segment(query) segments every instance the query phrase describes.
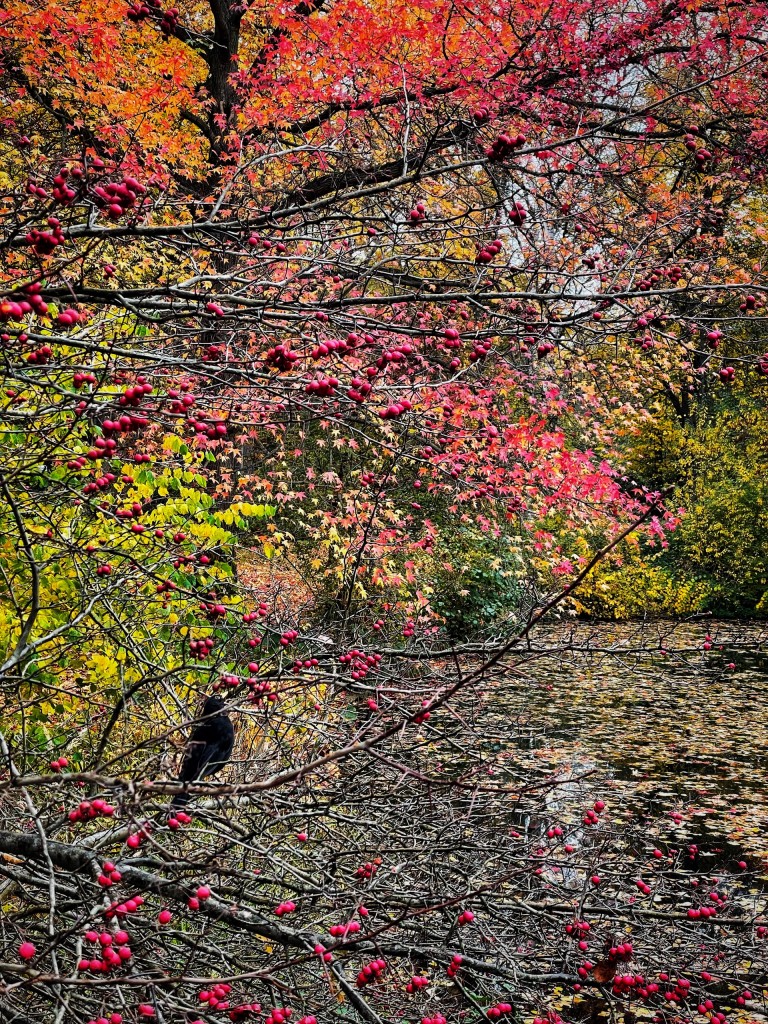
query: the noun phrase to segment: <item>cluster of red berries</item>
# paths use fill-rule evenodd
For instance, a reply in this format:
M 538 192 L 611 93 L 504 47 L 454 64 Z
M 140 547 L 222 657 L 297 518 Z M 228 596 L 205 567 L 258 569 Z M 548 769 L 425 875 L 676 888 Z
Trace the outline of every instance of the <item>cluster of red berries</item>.
M 33 180 L 30 179 L 27 184 L 27 190 L 28 194 L 36 196 L 39 198 L 44 199 L 48 198 L 48 194 L 45 188 L 39 185 Z
M 596 800 L 593 805 L 593 807 L 587 810 L 582 820 L 584 824 L 590 826 L 599 824 L 599 812 L 603 811 L 605 807 L 603 800 Z
M 685 147 L 694 153 L 695 160 L 700 167 L 713 157 L 711 151 L 699 145 L 692 133 L 687 133 L 684 138 Z
M 431 716 L 431 714 L 427 709 L 416 714 L 414 721 L 417 724 L 421 724 L 429 720 Z M 430 700 L 426 699 L 422 701 L 422 707 L 425 708 L 429 706 Z
M 164 36 L 168 37 L 173 34 L 178 24 L 180 12 L 178 8 L 169 8 L 163 12 L 159 25 L 161 31 Z
M 41 285 L 37 282 L 31 282 L 22 288 L 23 296 L 18 301 L 12 298 L 0 303 L 0 319 L 7 320 L 12 319 L 17 320 L 27 313 L 34 311 L 38 316 L 46 316 L 48 312 L 48 307 L 41 295 Z M 58 224 L 55 218 L 50 219 Z
M 377 858 L 371 862 L 367 862 L 356 869 L 354 877 L 360 880 L 370 880 L 376 873 L 381 862 L 381 858 Z
M 474 913 L 470 910 L 464 910 L 459 914 L 458 918 L 458 922 L 459 926 L 464 926 L 469 924 L 473 922 L 475 918 Z
M 261 244 L 263 249 L 268 250 L 274 246 L 277 253 L 282 254 L 288 251 L 285 244 L 281 242 L 274 243 L 268 238 L 263 239 L 257 234 L 253 234 L 248 238 L 248 242 L 252 247 Z
M 495 1020 L 512 1013 L 512 1008 L 511 1004 L 504 1002 L 499 1002 L 486 1010 L 486 1016 L 491 1019 Z
M 318 395 L 321 397 L 328 397 L 334 395 L 335 389 L 339 386 L 340 382 L 337 377 L 323 377 L 318 379 L 309 381 L 305 387 L 305 393 L 312 395 Z
M 384 959 L 378 958 L 365 965 L 358 974 L 356 982 L 358 988 L 362 988 L 371 983 L 379 981 L 387 965 Z
M 73 386 L 78 389 L 87 383 L 96 385 L 98 382 L 94 373 L 89 372 L 76 371 L 73 376 Z
M 364 401 L 367 396 L 371 393 L 372 385 L 368 382 L 356 376 L 350 382 L 350 387 L 347 391 L 347 396 L 355 402 L 360 403 Z
M 623 962 L 631 960 L 633 955 L 633 946 L 630 941 L 626 941 L 617 945 L 611 946 L 608 952 L 608 957 L 611 962 Z
M 511 208 L 509 209 L 508 214 L 511 223 L 521 227 L 526 220 L 528 215 L 526 208 L 519 201 L 515 201 Z
M 64 756 L 57 759 L 50 762 L 50 767 L 53 772 L 58 773 L 69 765 L 68 759 Z
M 339 660 L 342 665 L 347 665 L 351 667 L 351 675 L 354 680 L 361 680 L 365 678 L 372 669 L 378 666 L 382 659 L 382 654 L 367 654 L 356 649 L 352 650 L 340 656 Z
M 102 1016 L 90 1020 L 86 1024 L 122 1024 L 123 1020 L 123 1016 L 119 1013 L 115 1012 L 108 1015 L 110 1016 Z
M 189 644 L 191 656 L 197 660 L 205 660 L 208 656 L 215 645 L 215 640 L 212 636 L 199 639 L 191 639 Z
M 189 419 L 188 423 L 191 430 L 212 440 L 226 436 L 228 432 L 226 422 L 220 419 L 215 419 L 209 422 L 202 420 Z
M 470 362 L 474 362 L 485 358 L 491 350 L 493 344 L 491 339 L 486 339 L 484 340 L 477 340 L 473 341 L 473 349 L 469 356 Z
M 124 176 L 119 183 L 110 182 L 105 185 L 94 186 L 93 191 L 96 203 L 106 215 L 113 219 L 117 219 L 135 207 L 141 195 L 146 194 L 146 188 L 132 176 Z
M 171 414 L 177 415 L 186 413 L 196 402 L 194 395 L 188 393 L 180 394 L 180 392 L 188 392 L 189 388 L 189 384 L 182 384 L 178 389 L 174 388 L 168 389 L 167 396 L 171 401 L 170 410 Z
M 573 935 L 577 937 L 582 937 L 591 930 L 591 925 L 586 921 L 576 921 L 567 923 L 565 926 L 565 930 L 568 935 Z
M 260 1012 L 261 1006 L 257 1003 L 243 1003 L 231 1008 L 229 1012 L 229 1017 L 231 1021 L 236 1022 L 240 1021 L 249 1016 Z
M 204 902 L 209 899 L 211 895 L 210 887 L 203 885 L 197 888 L 194 896 L 190 897 L 187 902 L 187 905 L 190 910 L 196 911 L 200 909 L 201 902 Z
M 454 954 L 446 972 L 449 978 L 454 978 L 458 973 L 463 962 L 463 957 L 459 954 Z
M 151 16 L 154 10 L 160 9 L 158 0 L 147 0 L 147 3 L 136 3 L 131 5 L 126 13 L 127 20 L 137 23 Z
M 376 369 L 381 370 L 388 364 L 406 362 L 408 358 L 414 355 L 414 350 L 412 345 L 408 342 L 403 342 L 398 345 L 384 351 L 376 360 L 374 365 Z
M 94 448 L 89 450 L 87 454 L 87 458 L 93 461 L 103 458 L 108 458 L 112 457 L 117 447 L 116 440 L 109 438 L 97 437 L 94 442 Z M 88 490 L 84 487 L 84 493 L 89 493 L 94 490 L 99 489 L 107 489 L 116 478 L 115 474 L 107 473 L 96 480 L 96 487 L 91 486 Z
M 33 227 L 24 237 L 37 256 L 50 256 L 56 248 L 64 242 L 64 236 L 59 220 L 54 217 L 49 217 L 47 222 L 52 231 L 43 231 Z
M 297 659 L 292 666 L 295 673 L 299 673 L 303 670 L 318 667 L 319 663 L 318 658 L 310 658 L 305 660 Z
M 447 1024 L 446 1018 L 440 1014 L 436 1014 L 434 1017 L 423 1017 L 421 1020 L 421 1024 Z
M 105 861 L 102 866 L 102 870 L 98 877 L 98 882 L 101 887 L 106 888 L 118 883 L 122 880 L 122 874 L 111 861 Z
M 713 1000 L 707 999 L 700 1004 L 697 1008 L 699 1013 L 709 1017 L 713 1024 L 726 1024 L 727 1018 L 725 1014 L 720 1011 L 715 1010 Z M 745 1001 L 743 997 L 737 997 L 736 1001 L 737 1005 L 744 1005 Z
M 217 362 L 223 358 L 225 351 L 225 347 L 222 345 L 212 345 L 205 346 L 201 354 L 201 358 L 203 362 Z
M 264 1024 L 286 1024 L 286 1022 L 290 1020 L 293 1012 L 291 1008 L 281 1007 L 283 1008 L 273 1008 L 269 1013 L 265 1020 Z
M 280 917 L 284 915 L 292 912 L 297 909 L 296 904 L 291 900 L 281 902 L 276 908 L 274 912 L 276 916 Z
M 412 403 L 407 399 L 400 399 L 398 402 L 392 403 L 384 409 L 379 410 L 378 416 L 382 419 L 394 419 L 399 417 L 412 409 Z
M 359 922 L 353 920 L 348 922 L 331 925 L 329 929 L 329 934 L 334 938 L 345 937 L 349 934 L 355 934 L 359 932 L 361 927 Z
M 68 813 L 68 818 L 70 822 L 75 822 L 92 819 L 102 816 L 106 817 L 110 817 L 114 815 L 115 809 L 112 805 L 100 798 L 97 798 L 92 801 L 83 801 L 75 808 Z
M 418 202 L 408 215 L 410 222 L 415 225 L 420 224 L 426 219 L 426 205 L 422 202 Z
M 132 958 L 132 952 L 129 946 L 130 936 L 125 930 L 119 930 L 113 934 L 106 931 L 98 933 L 94 930 L 90 930 L 84 934 L 84 941 L 99 944 L 101 956 L 88 958 L 83 957 L 78 963 L 78 970 L 96 973 L 105 973 L 126 963 Z
M 179 811 L 169 817 L 167 821 L 168 827 L 174 830 L 179 829 L 182 825 L 190 823 L 192 819 L 189 815 L 182 811 Z
M 428 977 L 420 976 L 412 976 L 405 986 L 405 991 L 410 994 L 416 993 L 422 989 L 428 987 L 430 983 L 430 979 Z
M 690 998 L 690 983 L 687 979 L 679 978 L 673 983 L 668 974 L 663 972 L 659 974 L 659 980 L 669 986 L 663 994 L 665 1001 L 675 1003 L 682 1003 Z M 646 986 L 650 995 L 655 994 L 658 990 L 658 986 L 654 984 Z M 642 996 L 642 990 L 639 994 Z
M 333 961 L 333 954 L 327 951 L 325 946 L 318 942 L 313 948 L 315 953 L 320 956 L 325 963 L 329 963 Z
M 521 133 L 514 135 L 504 133 L 499 135 L 485 152 L 489 161 L 494 162 L 501 161 L 511 155 L 516 147 L 524 145 L 527 140 L 525 135 Z
M 212 621 L 215 621 L 219 618 L 227 616 L 227 609 L 223 604 L 217 603 L 202 602 L 199 606 L 200 610 L 205 612 L 207 618 Z
M 143 400 L 144 396 L 152 394 L 153 388 L 145 376 L 141 375 L 137 377 L 136 384 L 126 387 L 122 394 L 118 397 L 117 404 L 121 407 L 138 407 Z M 102 428 L 107 431 L 115 431 L 121 428 L 113 424 L 107 425 L 110 421 L 106 421 Z
M 457 350 L 461 348 L 461 343 L 459 331 L 455 328 L 450 327 L 445 329 L 443 337 L 444 338 L 443 345 L 446 349 L 450 349 Z
M 149 426 L 149 420 L 147 417 L 124 413 L 116 420 L 105 420 L 102 424 L 102 431 L 106 434 L 115 433 L 119 432 L 124 433 L 141 430 Z M 109 447 L 112 451 L 115 445 L 106 445 L 102 446 L 97 444 L 98 447 Z
M 301 358 L 299 354 L 290 350 L 289 346 L 284 344 L 278 344 L 268 350 L 265 356 L 265 362 L 269 365 L 275 366 L 281 372 L 285 372 L 291 369 L 295 362 Z
M 651 887 L 641 879 L 637 879 L 635 884 L 639 891 L 644 895 L 650 895 L 651 891 Z
M 415 624 L 412 620 L 408 620 L 405 625 L 401 634 L 405 637 L 410 637 L 414 635 L 415 629 Z
M 259 618 L 268 615 L 269 609 L 267 603 L 262 601 L 256 611 L 245 613 L 242 618 L 242 621 L 247 624 L 255 621 Z
M 105 918 L 109 920 L 116 916 L 121 917 L 126 916 L 137 911 L 145 902 L 144 897 L 140 895 L 136 895 L 120 903 L 114 903 L 110 905 L 104 913 Z
M 613 993 L 617 995 L 625 995 L 630 992 L 637 986 L 642 984 L 643 979 L 641 975 L 636 976 L 631 974 L 623 975 L 616 974 L 613 980 L 612 987 Z
M 361 340 L 357 334 L 353 333 L 349 333 L 346 340 L 336 339 L 332 339 L 324 341 L 315 346 L 310 352 L 310 356 L 313 360 L 317 360 L 330 353 L 336 352 L 341 355 L 345 354 L 354 349 L 355 345 Z M 366 335 L 366 341 L 372 343 L 374 339 Z
M 490 264 L 496 256 L 502 251 L 503 245 L 501 239 L 496 239 L 491 242 L 484 245 L 477 254 L 474 261 L 479 264 Z
M 29 352 L 26 356 L 26 361 L 31 364 L 36 365 L 44 365 L 48 363 L 53 354 L 53 349 L 47 344 L 45 344 Z
M 195 561 L 195 554 L 188 554 L 190 555 L 178 554 L 172 563 L 173 567 L 177 569 L 184 565 L 193 564 Z M 208 564 L 210 560 L 205 556 L 200 556 L 200 560 L 202 564 Z
M 67 180 L 70 176 L 76 180 L 81 179 L 84 174 L 83 169 L 79 167 L 69 168 L 64 165 L 53 179 L 53 185 L 52 194 L 54 199 L 63 205 L 69 205 L 76 197 L 78 191 L 67 184 Z
M 223 1010 L 229 1008 L 229 1004 L 227 997 L 231 991 L 231 986 L 227 983 L 216 983 L 209 989 L 201 990 L 198 995 L 199 1002 L 208 1004 L 209 1009 L 216 1010 Z M 255 1012 L 259 1012 L 260 1008 L 259 1006 Z
M 123 520 L 130 519 L 139 519 L 143 513 L 143 507 L 139 502 L 135 502 L 128 508 L 117 509 L 115 513 L 116 517 Z
M 282 647 L 287 647 L 297 640 L 299 635 L 298 631 L 291 629 L 283 632 L 280 638 L 279 642 Z
M 687 912 L 687 917 L 693 920 L 701 918 L 709 918 L 717 915 L 717 907 L 704 906 L 699 908 L 690 908 Z
M 255 704 L 265 699 L 271 702 L 277 701 L 278 694 L 274 691 L 271 681 L 265 680 L 260 681 L 253 677 L 246 678 L 246 684 L 249 688 L 248 701 Z

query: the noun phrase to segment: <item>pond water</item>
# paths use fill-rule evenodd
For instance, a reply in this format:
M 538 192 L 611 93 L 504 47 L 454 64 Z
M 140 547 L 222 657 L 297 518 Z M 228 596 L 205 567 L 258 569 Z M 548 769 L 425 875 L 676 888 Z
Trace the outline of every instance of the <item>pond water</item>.
M 497 742 L 545 770 L 595 771 L 615 808 L 633 816 L 646 813 L 668 815 L 671 840 L 701 843 L 718 860 L 747 855 L 755 867 L 768 861 L 768 625 L 722 622 L 705 619 L 686 623 L 554 625 L 539 629 L 532 635 L 530 649 L 511 660 L 514 670 L 497 676 L 485 692 L 505 724 L 494 732 Z

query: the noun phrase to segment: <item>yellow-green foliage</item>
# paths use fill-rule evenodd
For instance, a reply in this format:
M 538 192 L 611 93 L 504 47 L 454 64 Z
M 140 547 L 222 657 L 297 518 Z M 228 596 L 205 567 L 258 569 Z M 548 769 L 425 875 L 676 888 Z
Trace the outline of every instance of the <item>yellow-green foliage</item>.
M 639 553 L 633 552 L 630 556 L 618 562 L 606 562 L 594 570 L 580 586 L 574 599 L 574 605 L 579 613 L 598 618 L 621 620 L 646 616 L 680 616 L 699 611 L 706 607 L 710 593 L 709 583 L 677 577 L 673 570 L 650 559 L 643 559 Z
M 768 381 L 750 376 L 737 387 L 705 395 L 683 425 L 670 414 L 660 413 L 644 428 L 628 453 L 631 473 L 645 485 L 655 488 L 675 487 L 667 503 L 685 510 L 679 527 L 670 538 L 670 548 L 647 564 L 650 584 L 662 567 L 677 589 L 690 582 L 692 594 L 705 593 L 704 604 L 711 611 L 727 614 L 750 614 L 765 609 L 768 586 L 768 479 L 765 468 L 768 445 Z M 697 580 L 706 585 L 704 589 L 693 585 Z

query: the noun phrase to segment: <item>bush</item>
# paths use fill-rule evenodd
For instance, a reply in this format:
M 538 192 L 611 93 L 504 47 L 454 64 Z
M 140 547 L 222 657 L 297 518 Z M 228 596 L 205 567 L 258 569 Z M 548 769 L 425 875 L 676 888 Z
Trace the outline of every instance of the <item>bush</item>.
M 461 639 L 489 628 L 504 615 L 517 607 L 522 595 L 522 588 L 519 577 L 520 560 L 509 537 L 494 538 L 464 529 L 452 538 L 450 547 L 442 550 L 443 561 L 437 566 L 433 580 L 432 609 L 443 618 L 450 636 L 455 639 Z

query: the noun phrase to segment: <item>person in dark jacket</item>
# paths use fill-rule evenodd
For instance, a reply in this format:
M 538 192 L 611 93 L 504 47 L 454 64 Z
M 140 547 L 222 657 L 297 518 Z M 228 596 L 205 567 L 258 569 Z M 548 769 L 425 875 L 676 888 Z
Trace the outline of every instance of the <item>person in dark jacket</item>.
M 192 783 L 216 774 L 228 763 L 234 744 L 234 728 L 225 710 L 225 702 L 219 697 L 214 695 L 207 698 L 200 717 L 194 727 L 187 745 L 180 773 L 177 782 Z M 171 807 L 184 807 L 191 798 L 187 792 L 174 795 Z

